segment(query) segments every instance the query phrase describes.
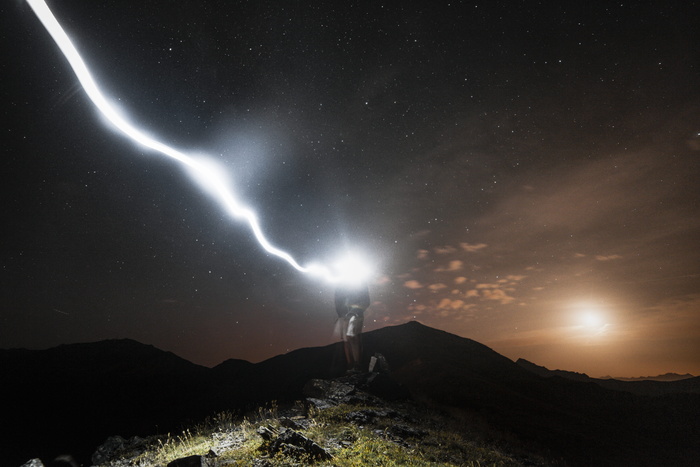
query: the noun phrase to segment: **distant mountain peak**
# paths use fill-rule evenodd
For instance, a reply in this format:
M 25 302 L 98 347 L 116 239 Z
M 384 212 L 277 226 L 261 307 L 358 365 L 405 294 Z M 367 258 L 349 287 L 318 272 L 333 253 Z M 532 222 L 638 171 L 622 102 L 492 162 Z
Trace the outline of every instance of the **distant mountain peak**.
M 587 382 L 592 379 L 587 374 L 564 370 L 551 370 L 545 367 L 533 363 L 520 357 L 516 362 L 519 366 L 543 377 L 549 377 L 558 376 L 579 381 Z
M 683 375 L 669 372 L 661 375 L 653 376 L 627 377 L 617 377 L 605 376 L 600 379 L 613 379 L 621 381 L 667 381 L 665 382 L 674 381 L 678 381 L 686 379 L 695 378 L 692 374 L 687 373 Z

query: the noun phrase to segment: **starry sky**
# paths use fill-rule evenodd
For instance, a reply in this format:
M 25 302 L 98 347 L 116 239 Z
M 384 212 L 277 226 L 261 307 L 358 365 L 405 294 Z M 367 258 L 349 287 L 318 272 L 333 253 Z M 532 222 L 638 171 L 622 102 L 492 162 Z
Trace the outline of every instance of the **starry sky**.
M 225 166 L 238 196 L 257 212 L 267 237 L 302 263 L 331 261 L 339 252 L 354 248 L 371 258 L 375 269 L 365 331 L 414 320 L 484 343 L 505 356 L 597 376 L 642 376 L 670 372 L 700 374 L 700 64 L 697 2 L 509 1 L 359 2 L 207 1 L 63 1 L 48 2 L 103 90 L 127 117 L 150 135 L 184 152 L 210 155 Z M 211 367 L 230 357 L 258 361 L 292 350 L 334 342 L 333 286 L 303 274 L 262 251 L 247 227 L 226 213 L 176 163 L 127 139 L 99 115 L 61 53 L 26 3 L 18 0 L 0 5 L 2 144 L 2 218 L 0 348 L 37 348 L 114 338 L 132 338 Z

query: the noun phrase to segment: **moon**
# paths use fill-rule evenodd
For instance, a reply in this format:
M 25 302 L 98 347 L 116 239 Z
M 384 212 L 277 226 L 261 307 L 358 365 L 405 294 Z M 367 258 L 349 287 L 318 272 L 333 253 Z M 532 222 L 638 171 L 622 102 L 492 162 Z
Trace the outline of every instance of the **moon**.
M 604 317 L 602 315 L 599 310 L 585 310 L 580 317 L 582 325 L 589 328 L 598 328 L 604 325 L 605 323 Z

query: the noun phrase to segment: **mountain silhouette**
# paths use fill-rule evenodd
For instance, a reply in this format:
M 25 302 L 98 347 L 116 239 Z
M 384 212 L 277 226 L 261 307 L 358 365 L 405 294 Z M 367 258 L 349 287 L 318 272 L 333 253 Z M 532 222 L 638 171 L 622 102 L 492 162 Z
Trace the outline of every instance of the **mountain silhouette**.
M 88 344 L 65 345 L 46 350 L 0 350 L 0 366 L 9 401 L 3 421 L 4 461 L 9 465 L 20 465 L 34 456 L 49 460 L 60 454 L 72 454 L 85 463 L 94 449 L 110 435 L 143 436 L 177 430 L 218 410 L 241 412 L 272 401 L 283 403 L 304 399 L 303 386 L 313 378 L 336 378 L 344 373 L 342 344 L 300 349 L 255 364 L 241 360 L 230 359 L 211 369 L 195 365 L 173 354 L 130 340 L 112 340 Z M 554 374 L 541 375 L 479 343 L 414 322 L 363 333 L 364 359 L 381 352 L 390 365 L 391 377 L 427 409 L 449 413 L 488 436 L 498 437 L 536 450 L 549 458 L 559 458 L 569 465 L 700 465 L 700 394 L 679 390 L 652 397 L 604 387 L 598 382 L 577 381 Z M 678 385 L 685 381 L 659 384 Z
M 177 426 L 184 420 L 180 417 L 193 417 L 207 415 L 197 406 L 198 400 L 190 396 L 203 391 L 208 369 L 189 362 L 171 353 L 127 339 L 83 344 L 63 345 L 46 350 L 0 350 L 0 366 L 8 402 L 4 411 L 1 440 L 8 443 L 4 452 L 10 453 L 9 465 L 20 465 L 31 457 L 52 458 L 59 454 L 70 453 L 89 460 L 90 450 L 102 442 L 109 433 L 148 433 Z M 22 453 L 22 458 L 12 457 L 12 453 Z
M 614 379 L 622 381 L 661 381 L 663 382 L 676 381 L 693 378 L 694 376 L 688 373 L 682 375 L 675 373 L 666 373 L 666 374 L 654 376 L 634 377 L 614 377 L 606 376 L 599 379 Z
M 656 396 L 667 394 L 690 393 L 700 394 L 700 377 L 673 375 L 669 374 L 660 376 L 656 379 L 642 378 L 628 378 L 624 381 L 613 378 L 592 378 L 585 374 L 562 370 L 550 370 L 543 366 L 537 365 L 524 359 L 518 359 L 516 363 L 527 370 L 545 378 L 558 377 L 586 383 L 595 383 L 604 388 L 619 391 L 628 392 L 639 395 Z
M 560 377 L 546 378 L 537 375 L 477 342 L 424 326 L 415 321 L 404 325 L 381 329 L 365 336 L 366 349 L 382 351 L 392 365 L 392 376 L 407 387 L 415 397 L 453 413 L 461 413 L 466 420 L 479 421 L 493 429 L 514 435 L 518 440 L 554 457 L 559 456 L 572 465 L 694 465 L 700 458 L 700 395 L 679 391 L 658 397 L 643 397 L 616 390 L 610 390 L 590 382 L 580 382 Z M 684 382 L 680 381 L 666 384 L 676 385 Z

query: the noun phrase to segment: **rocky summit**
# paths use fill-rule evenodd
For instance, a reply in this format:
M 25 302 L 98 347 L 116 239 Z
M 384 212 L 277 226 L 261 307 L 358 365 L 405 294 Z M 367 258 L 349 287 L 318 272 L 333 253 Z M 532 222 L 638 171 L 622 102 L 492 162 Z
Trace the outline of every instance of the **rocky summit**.
M 92 462 L 95 467 L 157 466 L 178 467 L 219 467 L 239 465 L 266 467 L 289 465 L 461 465 L 555 465 L 552 461 L 505 444 L 489 443 L 465 423 L 411 401 L 407 389 L 378 369 L 372 372 L 351 374 L 329 379 L 310 379 L 303 388 L 304 398 L 284 406 L 271 405 L 235 418 L 230 414 L 220 414 L 195 427 L 186 430 L 178 436 L 158 436 L 126 439 L 116 436 L 108 438 L 93 454 Z

